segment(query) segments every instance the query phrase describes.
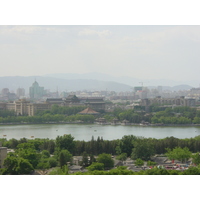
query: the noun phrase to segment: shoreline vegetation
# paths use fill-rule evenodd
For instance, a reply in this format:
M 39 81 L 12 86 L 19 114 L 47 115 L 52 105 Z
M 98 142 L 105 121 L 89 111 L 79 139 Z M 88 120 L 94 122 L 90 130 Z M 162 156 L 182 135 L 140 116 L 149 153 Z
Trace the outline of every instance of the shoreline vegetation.
M 122 126 L 144 126 L 144 127 L 148 126 L 159 127 L 157 126 L 161 127 L 159 126 L 168 127 L 180 127 L 185 126 L 183 127 L 188 127 L 193 126 L 191 127 L 200 126 L 200 124 L 147 124 L 135 123 L 123 124 L 117 123 L 119 124 L 105 123 L 95 123 L 79 122 L 10 122 L 8 123 L 0 123 L 0 127 L 2 125 L 28 125 L 45 124 L 80 124 L 84 125 L 93 124 L 102 125 L 107 126 L 105 125 Z
M 43 172 L 52 171 L 49 175 L 67 175 L 71 174 L 78 175 L 156 175 L 185 175 L 200 174 L 200 136 L 187 139 L 180 139 L 173 137 L 167 137 L 163 139 L 147 138 L 139 137 L 132 135 L 125 135 L 120 139 L 109 141 L 99 137 L 95 140 L 93 136 L 90 141 L 84 141 L 76 140 L 70 133 L 62 136 L 57 136 L 56 139 L 38 139 L 40 138 L 30 139 L 22 138 L 18 140 L 16 139 L 0 139 L 3 147 L 7 147 L 10 151 L 4 161 L 4 168 L 0 169 L 0 174 L 5 175 L 16 175 L 25 174 L 29 175 L 39 170 Z M 175 164 L 181 165 L 181 168 L 175 170 Z
M 99 111 L 99 115 L 83 114 L 79 113 L 86 108 L 82 106 L 76 107 L 62 107 L 57 105 L 53 105 L 50 110 L 41 111 L 37 112 L 35 116 L 16 115 L 15 111 L 0 110 L 0 125 L 8 125 L 39 124 L 87 124 L 110 125 L 114 125 L 137 126 L 200 126 L 200 112 L 197 108 L 185 107 L 178 107 L 170 108 L 155 106 L 150 107 L 148 112 L 146 112 L 144 107 L 140 106 L 137 106 L 132 109 L 125 110 L 119 107 L 114 109 L 112 112 L 106 112 L 103 110 Z

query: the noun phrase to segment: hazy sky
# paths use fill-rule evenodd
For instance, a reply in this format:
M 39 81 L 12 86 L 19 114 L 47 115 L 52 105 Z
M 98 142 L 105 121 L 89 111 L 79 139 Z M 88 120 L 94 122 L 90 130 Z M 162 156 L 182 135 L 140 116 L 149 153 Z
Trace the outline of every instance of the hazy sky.
M 0 76 L 32 76 L 49 74 L 54 73 L 80 73 L 97 72 L 110 74 L 116 76 L 129 76 L 142 79 L 169 79 L 181 81 L 186 80 L 198 80 L 200 72 L 200 26 L 150 26 L 124 25 L 112 26 L 108 25 L 104 26 L 99 25 L 95 26 L 74 26 L 70 25 L 62 26 L 8 26 L 0 25 L 0 53 L 1 57 L 0 62 Z

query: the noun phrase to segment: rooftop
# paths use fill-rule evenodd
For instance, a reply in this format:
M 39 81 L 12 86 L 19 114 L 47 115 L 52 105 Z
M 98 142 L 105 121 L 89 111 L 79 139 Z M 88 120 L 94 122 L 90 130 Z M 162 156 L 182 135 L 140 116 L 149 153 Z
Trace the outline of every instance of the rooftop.
M 99 114 L 99 113 L 88 107 L 89 108 L 87 108 L 84 110 L 78 113 L 81 114 Z

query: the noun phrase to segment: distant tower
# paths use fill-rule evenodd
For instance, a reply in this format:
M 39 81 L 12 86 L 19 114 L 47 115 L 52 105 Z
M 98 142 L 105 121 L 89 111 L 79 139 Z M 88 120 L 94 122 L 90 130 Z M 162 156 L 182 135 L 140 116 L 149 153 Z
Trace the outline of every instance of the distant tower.
M 25 96 L 25 89 L 23 88 L 18 88 L 16 92 L 18 98 Z
M 31 99 L 39 99 L 40 98 L 45 94 L 44 87 L 40 87 L 38 83 L 38 82 L 35 81 L 29 89 L 29 94 Z
M 9 93 L 9 89 L 7 88 L 3 88 L 1 92 L 2 96 L 7 96 Z

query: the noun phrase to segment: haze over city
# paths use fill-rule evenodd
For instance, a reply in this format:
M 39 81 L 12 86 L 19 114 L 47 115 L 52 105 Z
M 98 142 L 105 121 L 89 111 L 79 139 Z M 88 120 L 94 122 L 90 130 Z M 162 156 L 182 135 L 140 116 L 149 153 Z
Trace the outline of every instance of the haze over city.
M 104 26 L 97 25 L 77 26 L 68 25 L 64 26 L 0 26 L 0 27 L 0 46 L 1 58 L 0 62 L 1 76 L 44 76 L 48 74 L 76 73 L 80 74 L 96 72 L 97 73 L 103 73 L 117 77 L 122 76 L 134 77 L 134 78 L 147 80 L 156 79 L 164 79 L 173 81 L 177 81 L 183 84 L 190 84 L 194 81 L 196 81 L 192 86 L 199 87 L 198 81 L 200 70 L 199 66 L 200 38 L 200 26 L 140 26 L 134 25 L 112 26 L 108 25 Z

